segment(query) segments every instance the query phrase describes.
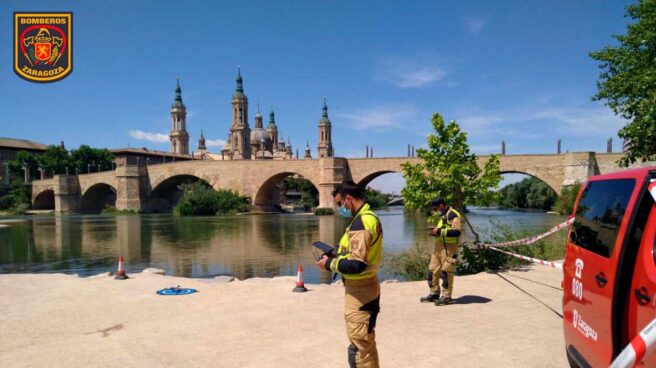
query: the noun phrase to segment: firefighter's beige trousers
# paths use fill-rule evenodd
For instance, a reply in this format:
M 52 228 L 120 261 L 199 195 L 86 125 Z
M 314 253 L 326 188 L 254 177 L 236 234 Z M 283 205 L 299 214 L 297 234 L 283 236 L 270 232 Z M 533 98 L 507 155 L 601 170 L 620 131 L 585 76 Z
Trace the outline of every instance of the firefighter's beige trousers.
M 345 290 L 345 319 L 347 336 L 351 343 L 348 350 L 348 358 L 350 366 L 360 368 L 379 367 L 379 362 L 375 339 L 375 325 L 377 316 L 379 312 L 380 286 L 378 279 L 374 277 L 369 279 L 361 280 L 344 280 Z

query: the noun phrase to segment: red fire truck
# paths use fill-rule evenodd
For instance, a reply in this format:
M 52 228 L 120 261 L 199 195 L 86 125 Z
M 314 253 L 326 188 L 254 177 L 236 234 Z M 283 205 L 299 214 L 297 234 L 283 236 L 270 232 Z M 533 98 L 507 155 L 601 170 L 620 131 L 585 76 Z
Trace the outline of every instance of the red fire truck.
M 592 177 L 581 187 L 573 213 L 575 219 L 569 230 L 564 267 L 563 295 L 564 332 L 567 356 L 572 367 L 607 367 L 629 342 L 649 323 L 656 318 L 656 184 L 656 166 Z M 656 354 L 650 354 L 640 364 L 645 367 L 656 367 Z

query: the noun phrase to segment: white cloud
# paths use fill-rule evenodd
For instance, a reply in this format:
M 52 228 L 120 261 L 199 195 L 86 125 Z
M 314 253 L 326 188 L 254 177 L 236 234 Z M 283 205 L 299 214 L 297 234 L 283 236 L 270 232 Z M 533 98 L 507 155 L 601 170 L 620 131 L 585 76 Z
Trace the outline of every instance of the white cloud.
M 400 88 L 407 89 L 425 87 L 443 79 L 448 74 L 442 67 L 428 63 L 422 63 L 412 60 L 389 60 L 378 63 L 376 70 L 377 78 L 388 82 Z
M 484 27 L 486 23 L 486 21 L 482 19 L 467 19 L 465 23 L 466 28 L 469 33 L 473 35 L 478 35 L 480 32 Z
M 607 108 L 599 106 L 586 108 L 578 107 L 552 107 L 536 111 L 528 115 L 529 119 L 533 115 L 534 119 L 550 120 L 557 123 L 557 130 L 565 134 L 572 136 L 598 136 L 607 137 L 614 136 L 617 132 L 627 121 L 613 114 L 611 110 Z
M 143 140 L 158 143 L 163 143 L 169 141 L 169 136 L 165 134 L 159 133 L 154 133 L 144 132 L 140 130 L 129 130 L 129 136 L 133 138 L 139 140 Z
M 206 146 L 211 147 L 218 147 L 223 148 L 227 143 L 226 141 L 219 139 L 214 140 L 208 139 L 206 141 Z
M 340 113 L 336 113 L 336 116 L 343 121 L 350 128 L 358 130 L 372 129 L 380 131 L 394 129 L 402 129 L 407 128 L 408 124 L 417 119 L 418 110 L 413 104 L 394 104 L 392 105 L 380 106 L 369 108 L 357 109 L 350 112 Z
M 503 120 L 502 117 L 496 114 L 477 114 L 473 115 L 466 115 L 456 120 L 462 129 L 470 134 L 476 134 L 485 131 L 489 130 L 490 126 Z

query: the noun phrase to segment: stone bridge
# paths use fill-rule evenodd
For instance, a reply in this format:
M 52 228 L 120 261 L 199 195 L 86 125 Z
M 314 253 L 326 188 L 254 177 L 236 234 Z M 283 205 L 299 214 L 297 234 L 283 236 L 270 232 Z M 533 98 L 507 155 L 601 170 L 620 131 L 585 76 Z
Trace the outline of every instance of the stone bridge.
M 408 162 L 419 162 L 419 158 L 345 158 L 331 157 L 322 159 L 269 161 L 259 160 L 209 161 L 187 161 L 145 166 L 118 166 L 114 171 L 76 175 L 58 175 L 50 179 L 33 181 L 32 200 L 34 208 L 53 209 L 59 213 L 98 212 L 107 206 L 114 206 L 118 209 L 146 212 L 169 211 L 182 195 L 178 187 L 181 183 L 204 180 L 215 189 L 231 189 L 250 197 L 255 211 L 269 211 L 275 209 L 279 201 L 276 185 L 286 177 L 297 174 L 309 180 L 319 190 L 319 207 L 333 207 L 332 190 L 344 180 L 350 179 L 361 185 L 366 185 L 378 176 L 388 173 L 401 172 L 401 164 Z M 538 178 L 559 193 L 563 186 L 582 181 L 592 175 L 620 170 L 616 163 L 623 155 L 619 153 L 602 154 L 591 152 L 576 153 L 523 155 L 500 155 L 500 168 L 502 173 L 522 173 Z M 479 156 L 479 163 L 481 167 L 489 156 Z

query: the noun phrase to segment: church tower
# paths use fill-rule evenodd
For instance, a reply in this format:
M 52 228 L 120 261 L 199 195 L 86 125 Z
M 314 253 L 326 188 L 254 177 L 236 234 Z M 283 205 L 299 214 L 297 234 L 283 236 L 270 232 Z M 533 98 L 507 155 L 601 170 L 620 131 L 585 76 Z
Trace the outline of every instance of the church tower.
M 239 67 L 236 82 L 237 83 L 236 90 L 232 98 L 232 119 L 229 138 L 230 154 L 232 159 L 251 159 L 250 140 L 250 129 L 248 123 L 248 99 L 244 93 L 242 76 Z
M 201 132 L 198 147 L 198 151 L 206 151 L 206 142 L 205 138 L 203 134 L 203 130 L 201 128 Z
M 171 108 L 172 125 L 172 129 L 169 136 L 170 138 L 170 152 L 178 154 L 189 154 L 189 136 L 186 127 L 186 108 L 182 101 L 181 90 L 179 83 L 179 78 L 178 76 L 175 92 L 175 98 Z
M 306 142 L 305 152 L 304 157 L 304 159 L 311 159 L 311 151 L 309 146 L 309 142 Z
M 272 143 L 272 152 L 276 151 L 278 148 L 278 131 L 277 126 L 275 122 L 275 115 L 272 107 L 271 109 L 269 122 L 267 130 L 270 139 Z
M 334 155 L 332 144 L 331 129 L 331 123 L 328 117 L 328 110 L 326 100 L 324 97 L 323 113 L 318 125 L 319 129 L 318 158 L 327 157 L 333 157 Z

